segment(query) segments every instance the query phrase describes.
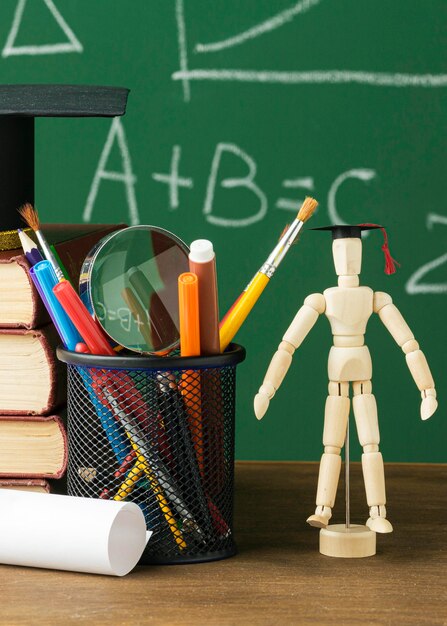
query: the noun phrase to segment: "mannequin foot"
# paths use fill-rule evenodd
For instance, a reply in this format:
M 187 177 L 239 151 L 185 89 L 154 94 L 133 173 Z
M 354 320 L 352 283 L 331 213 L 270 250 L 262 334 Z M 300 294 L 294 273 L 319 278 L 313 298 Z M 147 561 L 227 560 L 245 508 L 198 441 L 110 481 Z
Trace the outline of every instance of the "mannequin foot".
M 390 522 L 386 518 L 386 511 L 385 506 L 374 506 L 370 508 L 370 516 L 367 521 L 366 524 L 371 530 L 377 533 L 389 533 L 393 532 L 393 528 Z
M 308 524 L 314 527 L 321 528 L 326 528 L 332 515 L 331 509 L 329 507 L 317 506 L 315 513 L 306 520 Z

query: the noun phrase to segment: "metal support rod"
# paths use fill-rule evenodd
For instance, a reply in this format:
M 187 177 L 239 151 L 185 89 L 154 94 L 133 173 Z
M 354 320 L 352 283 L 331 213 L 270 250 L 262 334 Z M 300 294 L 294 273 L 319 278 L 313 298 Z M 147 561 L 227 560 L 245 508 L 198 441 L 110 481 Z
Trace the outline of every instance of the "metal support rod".
M 349 418 L 348 416 L 347 428 L 346 432 L 345 445 L 345 499 L 346 521 L 346 528 L 349 529 L 350 527 L 350 459 L 349 436 Z

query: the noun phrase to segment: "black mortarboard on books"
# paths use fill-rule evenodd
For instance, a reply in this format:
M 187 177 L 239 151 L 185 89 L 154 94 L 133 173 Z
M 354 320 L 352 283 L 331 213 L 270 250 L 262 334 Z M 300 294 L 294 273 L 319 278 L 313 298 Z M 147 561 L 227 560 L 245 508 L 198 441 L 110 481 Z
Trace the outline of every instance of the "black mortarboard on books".
M 17 209 L 25 203 L 34 204 L 34 117 L 109 117 L 120 116 L 125 113 L 129 90 L 125 88 L 94 86 L 68 85 L 0 85 L 0 250 L 16 249 L 21 245 L 17 235 L 17 228 L 23 225 Z
M 380 229 L 382 232 L 384 240 L 382 246 L 382 251 L 384 252 L 385 260 L 385 273 L 389 275 L 396 272 L 396 265 L 401 266 L 391 255 L 388 243 L 388 236 L 385 229 L 382 225 L 371 223 L 363 223 L 365 224 L 349 225 L 333 225 L 322 227 L 313 228 L 312 230 L 331 231 L 333 240 L 344 238 L 361 238 L 361 234 L 363 230 Z

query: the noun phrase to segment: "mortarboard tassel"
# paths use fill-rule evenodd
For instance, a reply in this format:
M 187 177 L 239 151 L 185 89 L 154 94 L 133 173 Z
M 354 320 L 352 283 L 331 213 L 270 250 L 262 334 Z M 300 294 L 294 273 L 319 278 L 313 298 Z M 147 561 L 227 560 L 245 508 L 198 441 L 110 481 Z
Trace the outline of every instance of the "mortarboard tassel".
M 396 273 L 396 265 L 400 267 L 402 265 L 392 257 L 390 252 L 386 230 L 383 226 L 377 224 L 369 223 L 365 223 L 363 224 L 359 224 L 360 227 L 375 227 L 380 228 L 383 234 L 384 242 L 381 248 L 384 253 L 385 259 L 385 274 L 390 275 Z

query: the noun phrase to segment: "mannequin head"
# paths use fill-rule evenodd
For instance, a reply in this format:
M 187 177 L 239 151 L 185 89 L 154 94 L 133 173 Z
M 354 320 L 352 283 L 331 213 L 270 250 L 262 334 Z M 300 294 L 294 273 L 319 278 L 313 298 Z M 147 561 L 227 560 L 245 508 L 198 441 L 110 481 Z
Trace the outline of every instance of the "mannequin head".
M 382 225 L 367 223 L 369 224 L 345 225 L 333 225 L 316 228 L 312 230 L 330 231 L 332 234 L 333 246 L 332 248 L 336 274 L 340 277 L 347 276 L 358 276 L 361 270 L 362 252 L 361 232 L 365 230 L 380 229 L 383 235 L 383 243 L 381 247 L 385 258 L 385 274 L 392 274 L 396 271 L 395 264 L 399 265 L 391 255 L 388 244 L 388 237 L 385 229 Z M 342 280 L 346 285 L 353 286 L 357 283 L 358 285 L 358 280 Z
M 354 237 L 342 237 L 333 240 L 332 249 L 336 274 L 339 276 L 359 275 L 361 271 L 362 251 L 362 242 L 360 238 Z

